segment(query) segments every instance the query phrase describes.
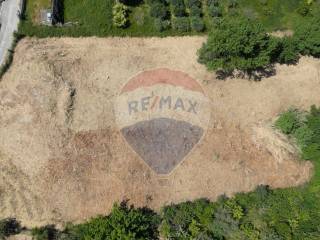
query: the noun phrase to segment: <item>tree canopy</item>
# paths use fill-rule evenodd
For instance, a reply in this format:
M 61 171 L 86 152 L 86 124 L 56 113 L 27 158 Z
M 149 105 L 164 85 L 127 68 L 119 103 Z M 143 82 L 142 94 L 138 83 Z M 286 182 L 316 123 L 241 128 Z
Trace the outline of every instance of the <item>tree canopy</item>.
M 211 32 L 206 43 L 205 42 L 199 52 L 199 62 L 206 65 L 209 70 L 222 70 L 226 72 L 231 72 L 236 69 L 249 73 L 255 70 L 265 68 L 269 66 L 273 63 L 276 53 L 279 47 L 279 41 L 268 34 L 260 23 L 257 23 L 245 18 L 231 18 L 227 19 L 223 19 Z

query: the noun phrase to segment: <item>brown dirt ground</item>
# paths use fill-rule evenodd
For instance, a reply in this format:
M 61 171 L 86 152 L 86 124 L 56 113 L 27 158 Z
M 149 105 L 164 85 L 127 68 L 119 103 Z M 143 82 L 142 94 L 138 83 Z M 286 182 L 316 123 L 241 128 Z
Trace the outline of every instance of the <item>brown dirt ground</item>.
M 196 52 L 206 38 L 199 37 L 157 39 L 113 38 L 101 39 L 95 38 L 73 39 L 69 38 L 53 39 L 25 39 L 18 44 L 12 66 L 0 83 L 0 218 L 11 216 L 21 219 L 24 224 L 31 225 L 83 220 L 94 215 L 108 213 L 114 202 L 128 199 L 137 206 L 147 205 L 157 210 L 165 204 L 204 197 L 215 200 L 221 194 L 231 195 L 236 192 L 253 190 L 258 184 L 267 184 L 276 187 L 296 186 L 307 181 L 312 174 L 312 164 L 296 161 L 296 150 L 283 136 L 272 129 L 271 122 L 281 112 L 292 106 L 307 109 L 313 104 L 320 104 L 319 83 L 320 61 L 310 58 L 302 58 L 297 66 L 277 66 L 277 75 L 259 82 L 238 79 L 218 80 L 201 65 L 197 63 Z M 121 135 L 115 123 L 113 103 L 122 86 L 136 73 L 159 67 L 165 67 L 186 72 L 201 83 L 207 95 L 212 101 L 212 118 L 205 137 L 180 165 L 168 177 L 158 176 L 133 152 Z

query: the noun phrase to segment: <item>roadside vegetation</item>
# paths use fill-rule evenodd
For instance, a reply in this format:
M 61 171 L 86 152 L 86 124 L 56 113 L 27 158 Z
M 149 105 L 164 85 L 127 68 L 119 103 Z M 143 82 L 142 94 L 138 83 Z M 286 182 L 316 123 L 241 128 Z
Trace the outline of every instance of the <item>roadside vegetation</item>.
M 195 201 L 166 206 L 161 209 L 159 214 L 145 208 L 135 208 L 124 203 L 114 206 L 109 216 L 99 216 L 81 224 L 69 224 L 62 230 L 58 230 L 52 225 L 33 229 L 31 233 L 35 240 L 114 240 L 159 239 L 159 235 L 166 239 L 178 240 L 207 239 L 235 240 L 315 240 L 320 239 L 320 206 L 319 202 L 320 196 L 320 108 L 312 106 L 309 112 L 291 109 L 281 114 L 274 124 L 276 130 L 286 134 L 291 141 L 299 147 L 301 159 L 313 161 L 314 167 L 314 176 L 309 183 L 299 187 L 282 189 L 271 189 L 267 186 L 259 186 L 252 193 L 237 193 L 232 199 L 222 195 L 216 202 L 211 202 L 205 199 L 200 199 Z M 12 225 L 6 220 L 0 222 L 0 236 L 6 236 L 19 232 L 20 225 Z
M 267 31 L 290 29 L 296 24 L 306 17 L 319 14 L 319 1 L 315 0 L 258 0 L 254 1 L 248 0 L 141 0 L 63 0 L 64 10 L 64 26 L 57 27 L 40 26 L 39 21 L 40 9 L 48 8 L 50 5 L 48 0 L 29 0 L 27 4 L 26 17 L 20 27 L 20 31 L 23 35 L 42 37 L 65 36 L 71 36 L 75 37 L 84 36 L 157 36 L 201 34 L 203 32 L 210 32 L 214 27 L 216 22 L 219 22 L 221 18 L 242 16 L 254 21 L 259 21 Z M 126 6 L 120 9 L 121 4 Z M 121 19 L 122 24 L 118 24 Z

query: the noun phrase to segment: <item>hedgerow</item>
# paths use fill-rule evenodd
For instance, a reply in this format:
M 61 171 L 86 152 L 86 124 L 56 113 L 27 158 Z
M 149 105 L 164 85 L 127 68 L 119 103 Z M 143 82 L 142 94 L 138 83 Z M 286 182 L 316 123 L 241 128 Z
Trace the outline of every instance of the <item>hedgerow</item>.
M 269 34 L 260 22 L 251 20 L 247 18 L 241 17 L 225 18 L 216 24 L 209 34 L 207 42 L 202 47 L 199 51 L 199 62 L 206 65 L 208 70 L 228 72 L 232 73 L 235 70 L 239 70 L 250 75 L 252 73 L 256 71 L 260 71 L 265 69 L 272 68 L 275 63 L 290 64 L 297 62 L 301 55 L 310 55 L 316 57 L 320 57 L 320 16 L 314 16 L 305 19 L 304 23 L 299 23 L 295 30 L 293 36 L 281 38 L 274 37 Z M 213 16 L 217 16 L 215 12 Z M 217 7 L 212 5 L 215 9 Z
M 177 17 L 172 20 L 172 25 L 173 29 L 174 29 L 180 32 L 186 32 L 190 31 L 190 22 L 188 17 Z

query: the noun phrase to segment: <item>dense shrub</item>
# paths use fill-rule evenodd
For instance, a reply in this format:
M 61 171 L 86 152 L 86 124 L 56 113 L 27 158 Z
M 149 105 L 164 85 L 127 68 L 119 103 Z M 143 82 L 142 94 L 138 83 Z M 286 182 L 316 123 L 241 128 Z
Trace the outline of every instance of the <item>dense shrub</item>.
M 208 8 L 208 12 L 209 16 L 214 17 L 220 17 L 222 16 L 222 12 L 221 8 L 213 5 L 210 5 Z
M 116 3 L 113 7 L 112 11 L 113 15 L 113 24 L 117 27 L 126 27 L 128 23 L 127 15 L 128 13 L 128 7 L 125 5 L 121 3 Z
M 238 6 L 238 0 L 228 0 L 228 7 L 230 8 L 234 8 Z
M 288 64 L 295 63 L 298 61 L 299 57 L 299 50 L 297 46 L 298 44 L 295 38 L 291 37 L 285 37 L 279 40 L 280 44 L 280 45 L 278 61 L 280 63 L 284 63 Z
M 281 114 L 275 123 L 275 126 L 280 129 L 283 133 L 288 134 L 292 134 L 300 127 L 301 121 L 301 113 L 295 109 L 290 109 L 290 110 Z
M 46 226 L 32 229 L 31 234 L 34 240 L 54 240 L 58 239 L 59 232 L 58 231 L 55 227 L 54 225 L 48 225 Z
M 190 16 L 195 17 L 200 17 L 202 13 L 202 9 L 201 8 L 196 6 L 192 6 L 190 9 Z
M 21 233 L 21 226 L 19 222 L 16 219 L 12 218 L 5 218 L 7 219 L 0 220 L 0 240 L 5 239 L 11 235 L 18 234 L 20 231 Z
M 244 18 L 237 18 L 235 19 L 225 19 L 214 28 L 208 37 L 207 43 L 205 43 L 199 51 L 199 62 L 206 65 L 209 70 L 221 70 L 227 72 L 231 72 L 235 69 L 237 69 L 250 74 L 252 71 L 269 67 L 275 60 L 275 53 L 278 49 L 278 42 L 271 37 L 267 33 L 260 23 L 253 22 Z
M 78 225 L 68 227 L 64 233 L 72 239 L 83 240 L 91 239 L 98 240 L 106 240 L 104 239 L 113 240 L 133 240 L 158 239 L 158 233 L 159 217 L 153 212 L 147 209 L 136 209 L 132 207 L 128 207 L 124 202 L 120 206 L 115 204 L 110 215 L 106 217 L 101 216 L 96 218 L 92 219 L 86 223 Z
M 208 222 L 214 223 L 214 205 L 209 203 L 207 200 L 202 199 L 191 202 L 187 202 L 175 205 L 171 205 L 163 208 L 161 211 L 162 222 L 161 227 L 161 235 L 168 239 L 199 239 L 198 236 L 200 235 L 208 237 L 211 236 L 210 231 L 206 226 Z M 206 239 L 205 237 L 200 239 Z
M 173 14 L 178 17 L 181 17 L 186 15 L 186 8 L 183 0 L 170 0 L 171 5 Z
M 299 24 L 295 29 L 294 37 L 297 42 L 300 53 L 304 55 L 311 55 L 315 57 L 320 57 L 320 16 L 316 16 L 314 17 L 308 18 L 304 21 L 299 22 Z
M 185 17 L 177 17 L 172 20 L 172 25 L 173 29 L 174 29 L 180 32 L 186 32 L 190 31 L 190 25 L 189 18 Z
M 165 0 L 146 0 L 146 3 L 150 5 L 154 4 L 155 3 L 160 3 L 164 5 L 167 5 L 167 1 Z
M 154 2 L 156 3 L 151 4 L 150 15 L 155 18 L 163 19 L 167 18 L 169 13 L 167 8 L 164 4 L 159 2 Z
M 129 6 L 135 6 L 141 3 L 143 1 L 141 0 L 116 0 L 123 4 Z M 157 0 L 159 1 L 161 0 Z
M 174 16 L 178 17 L 182 17 L 186 15 L 186 10 L 184 5 L 173 5 L 172 8 Z
M 302 1 L 301 2 L 297 10 L 297 11 L 300 15 L 305 17 L 306 16 L 311 12 L 311 8 L 312 2 L 304 0 Z
M 191 17 L 190 20 L 191 29 L 194 31 L 199 32 L 203 31 L 205 26 L 203 20 L 199 17 Z
M 155 29 L 156 27 L 157 31 L 161 31 L 159 32 L 166 30 L 170 28 L 170 24 L 171 24 L 169 20 L 164 20 L 157 18 L 154 23 L 155 25 Z
M 201 6 L 201 1 L 199 0 L 186 0 L 186 5 L 189 9 L 190 8 L 194 6 L 199 7 Z
M 208 6 L 211 6 L 212 5 L 217 7 L 217 5 L 218 7 L 221 0 L 208 0 L 207 2 Z

